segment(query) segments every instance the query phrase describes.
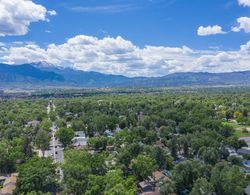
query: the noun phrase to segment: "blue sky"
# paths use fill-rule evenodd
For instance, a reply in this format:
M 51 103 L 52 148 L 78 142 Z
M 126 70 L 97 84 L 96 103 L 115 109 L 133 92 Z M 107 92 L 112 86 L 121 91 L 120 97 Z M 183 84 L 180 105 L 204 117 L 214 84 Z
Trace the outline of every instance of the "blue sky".
M 0 13 L 0 41 L 2 45 L 2 53 L 0 49 L 0 61 L 14 64 L 29 62 L 39 60 L 45 61 L 62 66 L 68 66 L 85 70 L 91 70 L 115 74 L 122 74 L 130 76 L 157 76 L 180 71 L 201 71 L 218 72 L 242 70 L 250 69 L 250 65 L 246 64 L 248 54 L 248 44 L 250 32 L 250 0 L 244 0 L 73 0 L 32 0 L 32 4 L 25 6 L 26 15 L 19 13 L 20 17 L 6 19 Z M 15 0 L 4 0 L 0 5 L 5 11 L 16 16 L 15 10 L 22 10 L 22 5 L 15 4 Z M 69 42 L 72 39 L 79 42 L 75 49 L 85 49 L 84 53 L 77 54 L 73 51 L 69 51 Z M 60 50 L 66 55 L 57 56 L 52 52 L 48 51 L 51 44 L 55 47 L 54 50 Z M 86 40 L 92 38 L 96 39 L 91 47 L 84 45 Z M 106 45 L 108 50 L 114 50 L 111 54 L 103 49 Z M 245 48 L 243 59 L 241 46 Z M 17 28 L 10 25 L 21 24 Z M 236 55 L 240 57 L 236 59 L 232 57 Z M 190 60 L 194 65 L 190 68 Z M 150 60 L 146 57 L 151 55 Z M 8 9 L 10 6 L 15 9 Z M 65 58 L 63 61 L 58 58 Z M 11 6 L 9 2 L 14 2 Z M 213 61 L 209 60 L 213 56 Z M 31 12 L 37 10 L 36 13 Z

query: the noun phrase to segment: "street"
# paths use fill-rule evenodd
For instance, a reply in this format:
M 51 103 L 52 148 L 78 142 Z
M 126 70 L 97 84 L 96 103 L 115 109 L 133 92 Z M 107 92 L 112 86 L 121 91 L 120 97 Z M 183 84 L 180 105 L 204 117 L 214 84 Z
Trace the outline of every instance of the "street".
M 56 137 L 55 135 L 58 128 L 55 122 L 52 122 L 52 126 L 50 127 L 52 137 L 51 135 L 50 146 L 50 150 L 47 151 L 47 156 L 49 156 L 53 159 L 54 163 L 58 163 L 59 166 L 57 170 L 58 170 L 58 173 L 61 179 L 63 175 L 60 165 L 62 163 L 63 159 L 64 156 L 63 151 L 62 145 Z M 48 118 L 51 111 L 51 110 L 55 111 L 56 107 L 52 101 L 50 101 L 47 107 Z

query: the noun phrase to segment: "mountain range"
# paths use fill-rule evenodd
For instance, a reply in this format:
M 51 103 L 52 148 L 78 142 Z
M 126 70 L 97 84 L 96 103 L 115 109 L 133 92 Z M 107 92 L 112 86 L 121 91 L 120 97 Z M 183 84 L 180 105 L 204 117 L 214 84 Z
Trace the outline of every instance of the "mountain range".
M 111 87 L 156 87 L 171 86 L 175 87 L 182 86 L 204 86 L 227 85 L 250 85 L 250 71 L 222 73 L 193 72 L 175 73 L 160 77 L 135 77 L 131 78 L 120 75 L 111 75 L 94 72 L 90 72 L 72 69 L 73 68 L 63 68 L 41 62 L 39 63 L 34 63 L 19 65 L 0 64 L 0 88 L 11 87 L 23 87 L 27 86 L 36 88 L 38 86 L 44 88 L 49 86 L 58 87 L 66 86 L 69 87 L 92 87 L 96 88 Z

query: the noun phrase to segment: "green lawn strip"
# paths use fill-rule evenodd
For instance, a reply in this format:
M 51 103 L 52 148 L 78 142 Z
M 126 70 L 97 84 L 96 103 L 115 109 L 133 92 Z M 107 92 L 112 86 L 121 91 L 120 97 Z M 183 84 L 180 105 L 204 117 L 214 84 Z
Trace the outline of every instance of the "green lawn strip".
M 235 136 L 239 137 L 243 137 L 250 136 L 250 132 L 246 133 L 245 133 L 242 131 L 246 128 L 250 128 L 249 126 L 244 125 L 240 125 L 234 122 L 223 122 L 224 125 L 228 125 L 234 128 L 235 130 Z

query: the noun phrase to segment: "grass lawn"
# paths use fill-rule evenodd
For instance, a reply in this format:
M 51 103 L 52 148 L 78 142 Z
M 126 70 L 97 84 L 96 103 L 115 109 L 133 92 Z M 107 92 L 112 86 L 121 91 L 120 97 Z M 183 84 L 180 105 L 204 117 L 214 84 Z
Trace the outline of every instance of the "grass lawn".
M 223 124 L 228 125 L 234 128 L 235 130 L 235 135 L 238 137 L 243 137 L 250 136 L 250 131 L 248 131 L 248 133 L 242 131 L 247 128 L 250 129 L 250 126 L 242 125 L 240 125 L 234 122 L 223 122 Z

